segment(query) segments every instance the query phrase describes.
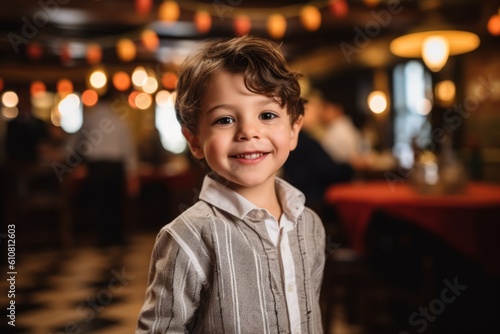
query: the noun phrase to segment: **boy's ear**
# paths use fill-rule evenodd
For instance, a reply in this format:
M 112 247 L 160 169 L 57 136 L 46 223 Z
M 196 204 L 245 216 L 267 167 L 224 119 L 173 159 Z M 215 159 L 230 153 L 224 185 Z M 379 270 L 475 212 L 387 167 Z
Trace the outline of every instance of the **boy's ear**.
M 201 147 L 199 140 L 199 136 L 193 133 L 188 129 L 186 128 L 182 128 L 182 132 L 188 143 L 191 152 L 195 158 L 199 159 L 203 159 L 204 157 L 204 153 Z
M 303 115 L 300 115 L 296 121 L 292 124 L 291 131 L 290 151 L 292 151 L 296 148 L 298 141 L 299 133 L 302 127 L 303 123 Z

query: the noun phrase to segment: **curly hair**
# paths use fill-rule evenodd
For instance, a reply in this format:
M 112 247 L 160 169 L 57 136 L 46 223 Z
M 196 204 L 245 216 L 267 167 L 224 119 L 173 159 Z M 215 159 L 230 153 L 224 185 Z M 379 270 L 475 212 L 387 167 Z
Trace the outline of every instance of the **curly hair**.
M 202 47 L 186 59 L 180 68 L 177 86 L 177 96 L 175 104 L 177 118 L 182 126 L 194 133 L 198 133 L 198 122 L 203 96 L 213 76 L 219 71 L 225 71 L 237 74 L 243 73 L 246 88 L 253 93 L 269 96 L 275 99 L 282 107 L 286 107 L 292 123 L 296 122 L 299 117 L 304 114 L 304 101 L 300 96 L 300 88 L 298 80 L 302 75 L 289 69 L 285 58 L 275 43 L 264 39 L 246 36 L 225 40 L 214 40 L 203 43 Z

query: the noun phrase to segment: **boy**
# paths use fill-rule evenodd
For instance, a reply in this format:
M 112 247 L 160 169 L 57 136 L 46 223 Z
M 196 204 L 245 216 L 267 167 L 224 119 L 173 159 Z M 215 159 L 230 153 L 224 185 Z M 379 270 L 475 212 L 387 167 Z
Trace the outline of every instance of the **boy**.
M 299 75 L 288 70 L 284 58 L 273 42 L 246 36 L 222 42 L 210 42 L 181 65 L 177 90 L 176 111 L 192 154 L 206 163 L 210 171 L 204 180 L 199 201 L 160 231 L 152 255 L 149 283 L 145 303 L 140 314 L 137 333 L 322 333 L 319 297 L 323 272 L 325 235 L 322 223 L 316 214 L 305 207 L 303 194 L 275 175 L 296 145 L 304 110 L 297 79 Z

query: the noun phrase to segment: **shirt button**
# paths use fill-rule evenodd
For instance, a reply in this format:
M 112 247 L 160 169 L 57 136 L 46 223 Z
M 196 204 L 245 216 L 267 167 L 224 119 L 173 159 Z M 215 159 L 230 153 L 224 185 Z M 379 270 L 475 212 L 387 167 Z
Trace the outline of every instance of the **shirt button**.
M 287 289 L 289 293 L 292 293 L 293 292 L 295 288 L 295 284 L 291 283 L 289 283 Z
M 264 214 L 265 215 L 263 211 L 257 211 L 255 215 L 256 218 L 260 220 L 264 218 Z

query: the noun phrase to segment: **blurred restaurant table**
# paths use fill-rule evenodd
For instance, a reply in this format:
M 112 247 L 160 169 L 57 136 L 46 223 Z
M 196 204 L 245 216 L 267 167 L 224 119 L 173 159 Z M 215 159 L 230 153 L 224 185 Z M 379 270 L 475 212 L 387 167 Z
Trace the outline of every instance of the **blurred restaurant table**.
M 443 194 L 423 195 L 415 191 L 408 182 L 393 184 L 383 181 L 366 182 L 331 186 L 325 193 L 325 201 L 334 208 L 337 213 L 351 246 L 361 252 L 365 251 L 365 235 L 374 214 L 380 212 L 400 220 L 413 224 L 431 234 L 435 235 L 461 254 L 484 265 L 488 270 L 500 274 L 500 186 L 483 183 L 468 183 L 464 191 L 458 194 Z

